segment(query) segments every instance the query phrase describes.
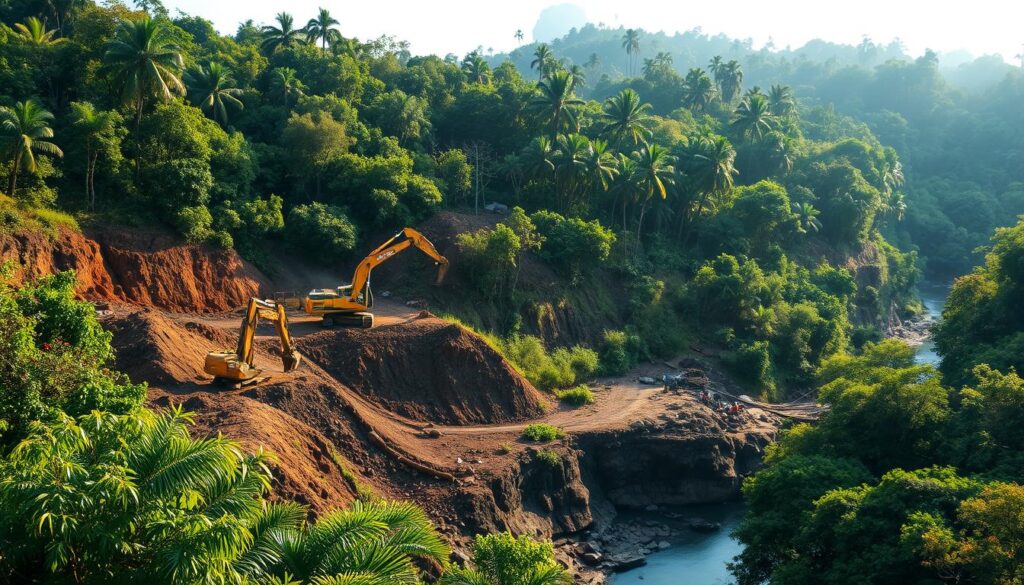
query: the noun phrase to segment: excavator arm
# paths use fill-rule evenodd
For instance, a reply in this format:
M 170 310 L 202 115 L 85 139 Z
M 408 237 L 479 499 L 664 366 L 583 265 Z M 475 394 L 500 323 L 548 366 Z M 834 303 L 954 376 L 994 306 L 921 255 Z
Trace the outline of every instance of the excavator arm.
M 306 314 L 322 316 L 324 326 L 329 327 L 338 324 L 368 328 L 373 327 L 373 314 L 366 311 L 372 306 L 372 292 L 370 288 L 370 278 L 372 269 L 410 247 L 415 247 L 434 260 L 438 267 L 435 285 L 440 285 L 444 278 L 448 269 L 448 260 L 439 253 L 428 239 L 415 229 L 407 227 L 376 248 L 360 261 L 356 268 L 350 285 L 342 286 L 332 289 L 313 289 L 301 302 Z
M 448 267 L 448 260 L 440 254 L 428 239 L 415 229 L 407 227 L 400 232 L 369 253 L 358 265 L 353 276 L 351 288 L 348 297 L 350 301 L 355 302 L 363 295 L 368 285 L 371 272 L 374 268 L 408 248 L 415 247 L 434 260 L 438 267 L 438 271 L 435 281 L 435 285 L 440 285 L 445 277 Z
M 294 349 L 287 325 L 287 318 L 284 305 L 273 302 L 252 298 L 247 305 L 245 314 L 242 321 L 237 344 L 234 351 L 227 350 L 208 353 L 204 369 L 209 374 L 217 378 L 240 382 L 249 380 L 260 374 L 261 370 L 254 368 L 254 344 L 256 329 L 261 318 L 274 321 L 282 346 L 283 370 L 287 372 L 296 369 L 301 361 L 301 355 Z

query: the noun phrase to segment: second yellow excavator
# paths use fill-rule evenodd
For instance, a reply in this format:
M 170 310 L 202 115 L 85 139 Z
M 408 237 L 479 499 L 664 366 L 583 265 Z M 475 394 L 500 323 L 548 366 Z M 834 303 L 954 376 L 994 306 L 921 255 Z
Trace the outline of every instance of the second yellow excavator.
M 288 372 L 295 370 L 301 362 L 301 355 L 294 349 L 288 328 L 284 305 L 275 302 L 251 298 L 247 305 L 245 314 L 242 321 L 236 349 L 209 352 L 206 357 L 204 370 L 217 380 L 244 385 L 257 377 L 263 371 L 254 367 L 254 339 L 260 317 L 274 322 L 282 344 L 283 371 Z
M 414 247 L 420 250 L 435 261 L 438 269 L 435 285 L 441 285 L 448 268 L 448 260 L 437 251 L 432 243 L 422 234 L 414 229 L 407 227 L 372 251 L 357 266 L 350 285 L 341 286 L 334 289 L 314 289 L 301 301 L 306 314 L 323 316 L 324 326 L 340 325 L 354 327 L 371 328 L 374 321 L 373 314 L 366 311 L 373 305 L 373 297 L 370 287 L 370 275 L 373 268 L 393 257 L 407 248 Z

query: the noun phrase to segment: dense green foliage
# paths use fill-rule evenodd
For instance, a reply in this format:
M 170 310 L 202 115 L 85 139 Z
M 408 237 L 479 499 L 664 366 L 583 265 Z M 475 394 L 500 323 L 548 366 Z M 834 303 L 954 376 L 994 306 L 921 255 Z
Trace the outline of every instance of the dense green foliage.
M 522 437 L 527 440 L 537 442 L 549 442 L 558 439 L 563 438 L 566 433 L 557 427 L 544 423 L 533 423 L 526 426 L 522 432 Z
M 590 388 L 586 385 L 580 385 L 556 392 L 556 394 L 559 400 L 568 404 L 575 406 L 582 406 L 594 403 L 595 398 Z
M 32 421 L 48 418 L 62 412 L 77 416 L 99 409 L 114 413 L 128 413 L 137 408 L 145 398 L 146 384 L 132 384 L 126 377 L 106 369 L 113 357 L 110 342 L 111 335 L 101 328 L 91 304 L 74 300 L 75 276 L 73 272 L 65 272 L 37 280 L 19 289 L 0 279 L 0 425 L 0 446 L 22 437 Z M 13 268 L 9 265 L 0 267 L 7 273 Z
M 565 585 L 573 582 L 569 573 L 556 562 L 551 543 L 538 543 L 525 536 L 515 537 L 508 533 L 498 533 L 489 535 L 477 536 L 474 542 L 473 555 L 473 567 L 450 570 L 440 582 L 444 585 Z
M 732 568 L 740 583 L 900 583 L 948 580 L 990 584 L 1018 582 L 1024 553 L 1019 534 L 1024 493 L 1016 482 L 1024 480 L 1021 455 L 1024 437 L 1019 431 L 1024 395 L 1024 381 L 1014 373 L 1002 374 L 983 364 L 974 369 L 975 385 L 957 390 L 941 385 L 938 372 L 929 365 L 914 365 L 914 350 L 895 340 L 866 345 L 860 356 L 841 354 L 826 360 L 816 373 L 821 387 L 819 399 L 831 408 L 816 425 L 800 424 L 788 430 L 768 452 L 767 466 L 744 484 L 743 491 L 750 512 L 736 533 L 746 547 Z
M 943 320 L 935 335 L 938 350 L 943 359 L 941 369 L 946 380 L 955 384 L 969 384 L 975 382 L 971 371 L 979 364 L 987 364 L 1002 371 L 1013 369 L 1024 371 L 1024 243 L 1024 220 L 1013 227 L 998 229 L 992 240 L 993 244 L 987 256 L 985 265 L 977 268 L 970 274 L 957 280 L 951 292 L 943 314 Z

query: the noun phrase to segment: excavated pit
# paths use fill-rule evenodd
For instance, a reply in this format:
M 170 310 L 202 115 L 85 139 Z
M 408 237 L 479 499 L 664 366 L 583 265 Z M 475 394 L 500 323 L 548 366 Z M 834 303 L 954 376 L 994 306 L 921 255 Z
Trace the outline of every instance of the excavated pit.
M 458 326 L 442 320 L 428 317 L 406 323 L 367 330 L 346 329 L 322 331 L 298 340 L 297 345 L 303 355 L 316 362 L 335 379 L 384 407 L 411 419 L 456 425 L 497 423 L 519 421 L 538 416 L 544 412 L 544 397 L 494 350 L 476 335 Z

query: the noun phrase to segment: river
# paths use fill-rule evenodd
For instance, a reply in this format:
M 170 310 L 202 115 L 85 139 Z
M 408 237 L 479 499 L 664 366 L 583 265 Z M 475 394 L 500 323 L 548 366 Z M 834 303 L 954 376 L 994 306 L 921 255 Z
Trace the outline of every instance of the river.
M 646 565 L 614 577 L 610 582 L 614 585 L 726 585 L 735 582 L 726 566 L 742 549 L 740 543 L 731 537 L 732 531 L 739 525 L 743 515 L 743 504 L 729 503 L 717 505 L 691 506 L 680 510 L 687 516 L 701 517 L 721 524 L 721 530 L 704 534 L 691 532 L 673 542 L 671 548 L 649 556 Z M 932 319 L 939 319 L 951 286 L 923 282 L 919 289 L 926 315 Z M 917 363 L 938 365 L 939 359 L 932 339 L 927 339 L 917 348 L 916 359 Z

